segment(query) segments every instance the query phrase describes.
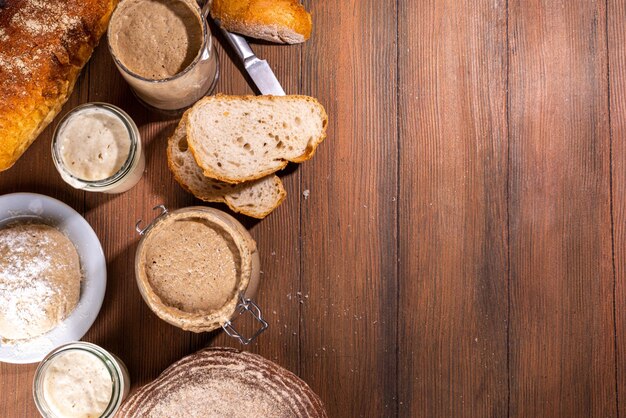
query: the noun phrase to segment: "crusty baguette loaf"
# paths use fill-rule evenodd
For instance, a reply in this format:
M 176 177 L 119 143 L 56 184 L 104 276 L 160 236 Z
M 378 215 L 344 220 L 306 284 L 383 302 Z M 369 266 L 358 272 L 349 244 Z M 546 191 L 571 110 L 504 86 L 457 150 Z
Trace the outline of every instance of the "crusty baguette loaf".
M 213 0 L 211 11 L 213 18 L 217 19 L 225 29 L 248 36 L 273 42 L 293 44 L 303 42 L 310 38 L 312 27 L 312 21 L 311 16 L 298 0 Z
M 167 153 L 169 167 L 178 183 L 185 189 L 203 201 L 225 203 L 234 211 L 256 218 L 262 219 L 280 205 L 286 196 L 286 192 L 280 179 L 274 174 L 255 181 L 234 185 L 209 178 L 204 176 L 202 170 L 197 164 L 188 147 L 186 135 L 186 118 L 184 115 L 168 142 Z
M 207 348 L 180 360 L 169 367 L 154 381 L 144 386 L 131 395 L 122 406 L 117 416 L 121 418 L 141 417 L 146 418 L 224 418 L 247 418 L 251 417 L 266 418 L 326 418 L 327 414 L 320 399 L 306 383 L 289 371 L 258 355 L 229 348 Z
M 42 131 L 58 113 L 70 95 L 81 69 L 87 61 L 107 26 L 109 18 L 118 0 L 10 0 L 0 2 L 0 172 L 12 166 Z
M 326 134 L 327 116 L 323 107 L 316 99 L 306 96 L 234 96 L 216 95 L 201 99 L 187 113 L 187 141 L 196 161 L 203 170 L 205 176 L 231 183 L 238 183 L 258 179 L 273 173 L 285 167 L 288 162 L 302 162 L 312 157 L 317 147 L 324 139 Z

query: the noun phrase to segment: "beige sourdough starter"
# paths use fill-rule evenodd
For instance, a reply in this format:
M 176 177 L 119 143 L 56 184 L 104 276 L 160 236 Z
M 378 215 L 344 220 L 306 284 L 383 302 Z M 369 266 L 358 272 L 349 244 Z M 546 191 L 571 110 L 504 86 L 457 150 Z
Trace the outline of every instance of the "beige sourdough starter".
M 223 232 L 200 217 L 197 217 L 178 221 L 167 225 L 155 234 L 150 245 L 146 250 L 146 271 L 148 279 L 154 290 L 166 304 L 187 312 L 199 312 L 219 309 L 231 298 L 236 290 L 238 274 L 238 256 L 230 247 L 234 246 Z
M 78 253 L 70 240 L 58 230 L 48 225 L 33 223 L 18 223 L 0 229 L 0 340 L 20 340 L 38 336 L 52 329 L 74 309 L 79 300 L 81 275 Z
M 111 45 L 117 57 L 129 70 L 145 78 L 157 80 L 168 78 L 184 70 L 196 57 L 202 44 L 202 27 L 199 18 L 186 2 L 179 0 L 126 0 L 121 3 L 110 28 L 112 34 Z
M 113 391 L 113 383 L 110 373 L 102 361 L 93 354 L 82 350 L 68 350 L 53 358 L 43 377 L 43 394 L 47 404 L 56 416 L 67 418 L 95 418 L 100 417 L 107 407 L 111 399 Z
M 113 55 L 128 72 L 122 71 L 123 76 L 141 99 L 153 106 L 163 109 L 179 109 L 190 105 L 205 94 L 214 80 L 217 69 L 215 55 L 203 44 L 204 38 L 203 25 L 197 4 L 192 0 L 126 0 L 120 3 L 111 20 L 108 31 L 109 45 Z M 141 79 L 156 80 L 161 82 L 146 81 Z M 192 68 L 187 68 L 198 59 Z M 210 45 L 210 35 L 206 38 Z

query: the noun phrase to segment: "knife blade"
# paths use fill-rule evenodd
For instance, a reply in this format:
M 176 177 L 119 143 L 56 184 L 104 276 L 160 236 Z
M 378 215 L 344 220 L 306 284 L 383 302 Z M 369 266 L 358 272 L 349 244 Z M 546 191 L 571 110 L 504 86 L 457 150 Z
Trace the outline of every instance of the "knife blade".
M 233 48 L 242 62 L 246 70 L 260 92 L 264 95 L 279 95 L 284 96 L 285 92 L 276 77 L 266 60 L 262 60 L 257 57 L 244 37 L 230 32 L 221 27 L 220 22 L 216 20 L 216 22 L 222 31 L 226 39 Z

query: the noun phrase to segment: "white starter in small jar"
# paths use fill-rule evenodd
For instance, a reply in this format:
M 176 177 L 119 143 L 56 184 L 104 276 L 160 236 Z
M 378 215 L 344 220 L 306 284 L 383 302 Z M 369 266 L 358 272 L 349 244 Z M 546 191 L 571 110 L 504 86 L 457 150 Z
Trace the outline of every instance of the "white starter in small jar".
M 91 181 L 109 178 L 119 171 L 128 157 L 130 149 L 130 135 L 121 120 L 106 110 L 98 108 L 91 108 L 77 112 L 71 117 L 59 135 L 58 144 L 64 165 L 69 172 L 78 178 Z
M 43 392 L 45 400 L 55 415 L 62 417 L 100 417 L 108 405 L 111 399 L 113 382 L 110 374 L 103 362 L 94 355 L 85 351 L 72 350 L 60 354 L 52 361 L 43 378 Z
M 46 418 L 82 418 L 113 417 L 119 408 L 129 390 L 130 382 L 126 367 L 120 359 L 107 351 L 93 344 L 82 342 L 68 344 L 57 349 L 48 355 L 40 364 L 36 372 L 34 384 L 34 392 L 35 402 L 42 416 Z
M 74 188 L 111 193 L 120 193 L 131 188 L 139 181 L 145 167 L 145 159 L 143 155 L 137 127 L 127 114 L 114 106 L 101 103 L 91 103 L 76 108 L 59 123 L 54 135 L 52 149 L 55 165 L 65 181 Z

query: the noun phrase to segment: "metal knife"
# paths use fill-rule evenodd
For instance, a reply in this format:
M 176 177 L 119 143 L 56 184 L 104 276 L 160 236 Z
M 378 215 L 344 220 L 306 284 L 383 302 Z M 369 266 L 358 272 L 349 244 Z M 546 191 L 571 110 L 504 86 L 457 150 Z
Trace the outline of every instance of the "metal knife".
M 221 29 L 225 37 L 233 48 L 242 62 L 246 70 L 262 95 L 285 95 L 284 91 L 266 60 L 262 60 L 257 57 L 244 37 L 230 32 L 222 28 L 219 21 L 215 21 Z

